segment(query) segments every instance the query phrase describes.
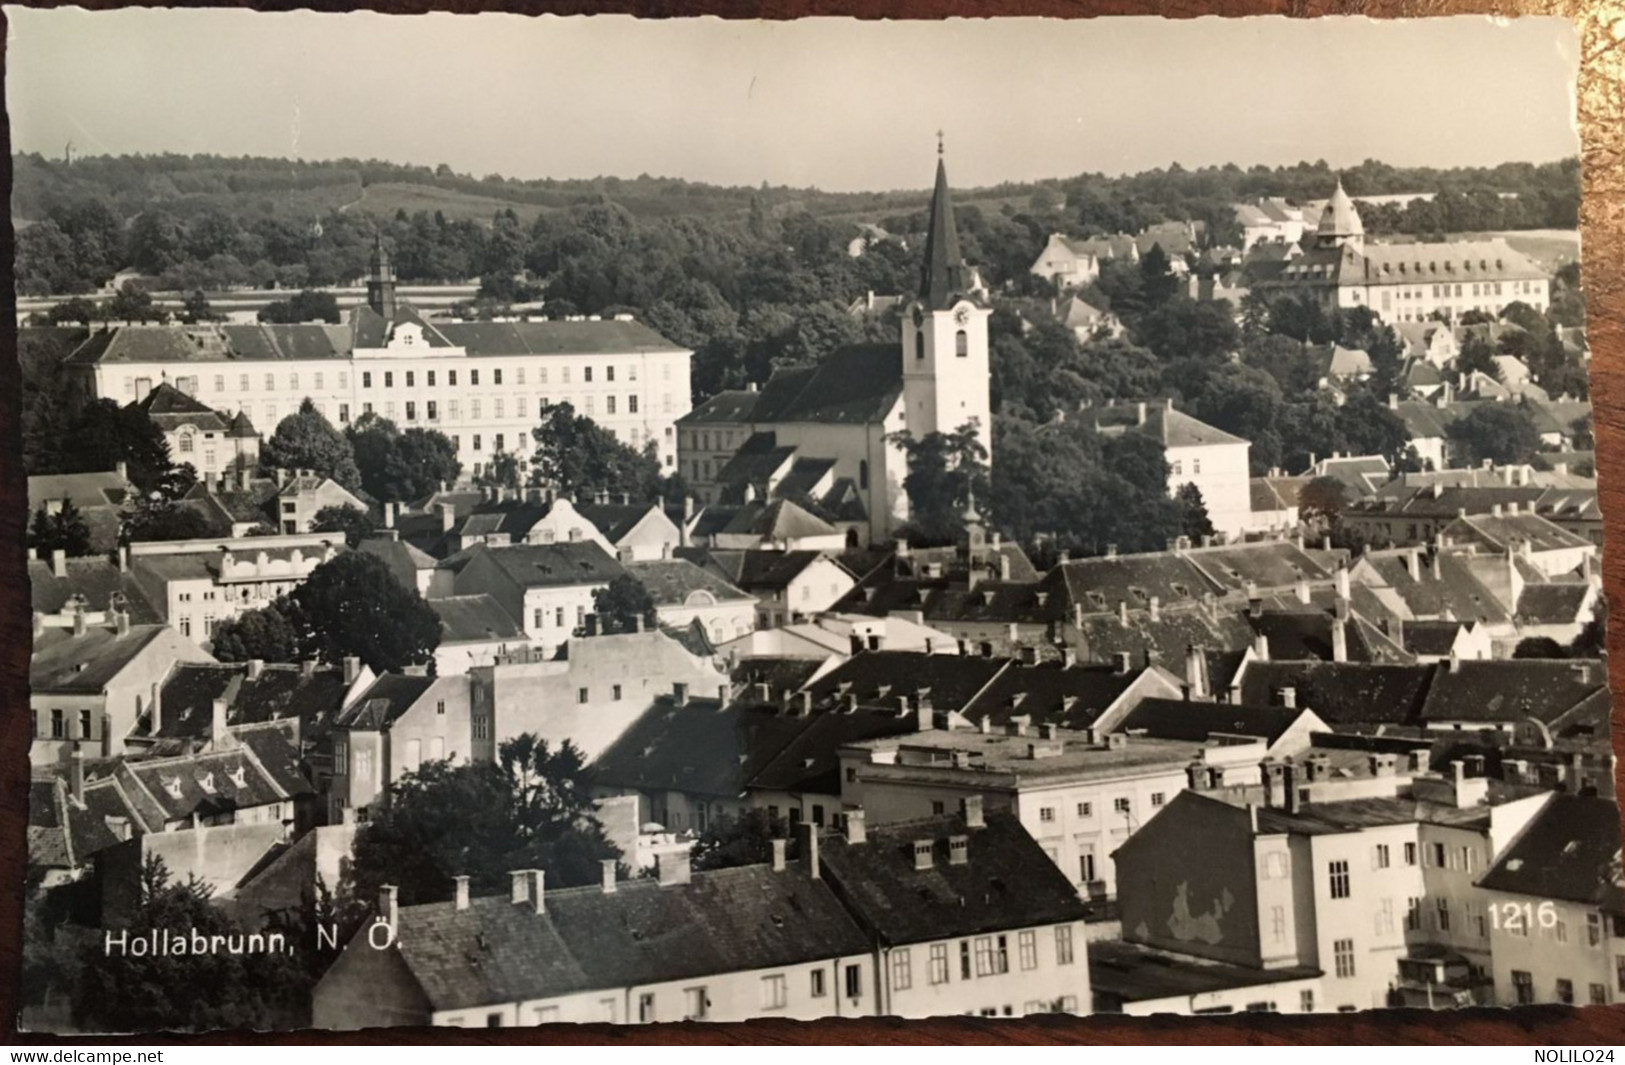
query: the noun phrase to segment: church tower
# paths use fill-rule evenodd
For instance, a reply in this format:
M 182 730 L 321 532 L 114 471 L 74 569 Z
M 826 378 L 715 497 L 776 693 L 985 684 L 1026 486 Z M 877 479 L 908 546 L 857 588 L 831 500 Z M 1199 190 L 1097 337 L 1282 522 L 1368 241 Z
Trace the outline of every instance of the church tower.
M 907 430 L 918 440 L 933 432 L 951 433 L 968 423 L 976 427 L 980 442 L 991 458 L 992 435 L 988 325 L 991 310 L 973 290 L 973 274 L 961 256 L 939 133 L 938 162 L 918 293 L 905 309 L 900 326 Z
M 369 275 L 367 281 L 368 305 L 387 321 L 393 321 L 396 311 L 396 296 L 395 291 L 396 275 L 380 234 L 375 237 L 375 246 L 370 261 Z
M 1363 226 L 1354 203 L 1345 191 L 1339 178 L 1336 188 L 1323 211 L 1316 230 L 1316 243 L 1322 247 L 1350 246 L 1357 249 L 1363 246 L 1364 240 Z

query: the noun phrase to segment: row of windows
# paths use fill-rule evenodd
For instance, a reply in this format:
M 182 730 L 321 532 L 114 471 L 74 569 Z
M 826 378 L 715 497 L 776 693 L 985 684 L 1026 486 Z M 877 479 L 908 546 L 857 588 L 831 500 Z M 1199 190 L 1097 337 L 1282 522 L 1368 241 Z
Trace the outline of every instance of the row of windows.
M 1128 815 L 1132 813 L 1133 806 L 1132 797 L 1120 796 L 1113 799 L 1113 810 L 1115 814 Z M 1092 802 L 1085 801 L 1076 803 L 1075 810 L 1076 816 L 1081 819 L 1088 819 L 1093 817 L 1093 807 Z M 1044 823 L 1052 823 L 1056 821 L 1057 808 L 1047 806 L 1039 808 L 1039 822 Z M 1166 792 L 1152 792 L 1149 797 L 1149 805 L 1154 808 L 1162 807 L 1166 801 Z
M 955 353 L 957 357 L 963 358 L 968 357 L 968 333 L 964 330 L 957 330 L 955 337 Z M 923 330 L 917 330 L 915 336 L 915 357 L 917 361 L 925 360 L 925 334 Z
M 88 708 L 79 710 L 77 716 L 77 733 L 73 736 L 68 735 L 73 711 L 53 707 L 49 712 L 48 719 L 49 723 L 47 735 L 52 739 L 62 740 L 75 738 L 86 739 L 92 738 L 94 715 L 93 710 Z M 34 738 L 40 738 L 42 729 L 42 718 L 36 717 L 34 723 Z
M 1532 1005 L 1536 1000 L 1532 973 L 1513 969 L 1511 976 L 1516 1005 Z M 1575 991 L 1573 982 L 1566 978 L 1554 978 L 1554 998 L 1558 1003 L 1575 1004 Z M 1588 989 L 1588 1002 L 1593 1005 L 1606 1005 L 1608 1001 L 1608 989 L 1603 983 L 1590 983 Z M 1616 958 L 1616 983 L 1618 991 L 1625 992 L 1625 956 Z
M 396 386 L 397 370 L 376 371 L 380 378 L 382 387 L 391 388 Z M 416 370 L 399 371 L 403 387 L 416 387 L 418 378 Z M 481 373 L 479 368 L 468 368 L 467 373 L 467 384 L 471 387 L 481 386 Z M 504 368 L 492 367 L 489 380 L 491 385 L 500 386 L 504 384 Z M 603 383 L 614 383 L 617 379 L 615 366 L 605 366 L 599 380 Z M 526 385 L 526 367 L 516 367 L 510 384 Z M 424 370 L 423 375 L 426 387 L 436 387 L 439 370 Z M 459 370 L 448 368 L 445 372 L 447 386 L 459 386 Z M 374 388 L 375 371 L 362 371 L 362 388 Z M 638 380 L 637 367 L 629 364 L 622 379 L 632 383 Z M 549 384 L 548 367 L 537 367 L 536 383 Z M 560 367 L 559 383 L 572 384 L 571 367 Z M 594 383 L 594 366 L 582 367 L 582 383 Z M 290 388 L 296 391 L 299 387 L 297 374 L 290 374 Z M 321 374 L 316 374 L 316 388 L 321 389 Z M 272 375 L 267 374 L 267 387 L 271 388 Z M 670 381 L 669 366 L 663 378 Z M 344 377 L 340 374 L 340 388 L 344 387 Z
M 961 940 L 958 945 L 958 966 L 960 980 L 1007 974 L 1010 970 L 1009 936 L 1000 934 L 977 937 L 973 940 Z M 890 953 L 890 985 L 894 992 L 913 988 L 914 974 L 912 948 L 900 947 Z M 926 976 L 931 986 L 951 983 L 950 947 L 948 943 L 929 944 Z M 1036 930 L 1025 930 L 1017 934 L 1017 962 L 1021 971 L 1033 971 L 1038 965 Z M 1056 965 L 1071 965 L 1074 959 L 1073 930 L 1068 924 L 1054 928 Z

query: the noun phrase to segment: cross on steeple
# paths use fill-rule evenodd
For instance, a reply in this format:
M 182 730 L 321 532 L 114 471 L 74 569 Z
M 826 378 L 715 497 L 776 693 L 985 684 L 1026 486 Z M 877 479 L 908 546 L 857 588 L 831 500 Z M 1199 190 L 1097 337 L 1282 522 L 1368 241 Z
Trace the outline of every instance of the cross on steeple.
M 944 154 L 944 133 L 940 128 L 937 132 L 938 148 L 938 153 L 940 157 Z

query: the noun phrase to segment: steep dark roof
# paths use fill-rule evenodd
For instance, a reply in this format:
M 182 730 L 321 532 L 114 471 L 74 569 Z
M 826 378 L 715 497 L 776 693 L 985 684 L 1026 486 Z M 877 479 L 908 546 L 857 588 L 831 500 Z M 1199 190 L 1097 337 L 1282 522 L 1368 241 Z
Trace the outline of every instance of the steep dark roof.
M 437 681 L 430 677 L 386 673 L 338 715 L 335 721 L 337 727 L 364 730 L 375 730 L 386 728 L 406 712 Z
M 904 735 L 914 732 L 917 726 L 915 715 L 901 716 L 896 712 L 876 708 L 850 712 L 829 710 L 815 712 L 808 720 L 808 726 L 799 732 L 765 765 L 752 775 L 748 784 L 755 789 L 839 797 L 841 790 L 838 752 L 843 746 L 863 741 Z
M 579 543 L 527 544 L 496 547 L 478 545 L 472 550 L 486 552 L 502 571 L 521 587 L 547 587 L 589 584 L 607 584 L 626 570 L 594 542 Z
M 1421 710 L 1422 719 L 1431 722 L 1466 721 L 1516 722 L 1532 716 L 1544 722 L 1552 720 L 1607 685 L 1606 668 L 1597 660 L 1563 660 L 1517 659 L 1513 660 L 1462 661 L 1436 671 Z
M 1196 702 L 1151 697 L 1142 701 L 1115 726 L 1120 731 L 1143 731 L 1149 738 L 1203 742 L 1216 733 L 1261 737 L 1268 744 L 1274 744 L 1306 713 L 1306 709 L 1275 706 Z
M 1057 660 L 1033 665 L 1017 663 L 997 675 L 964 709 L 963 714 L 975 722 L 986 715 L 997 728 L 1014 716 L 1029 716 L 1032 724 L 1052 724 L 1071 729 L 1082 729 L 1092 725 L 1102 712 L 1119 699 L 1143 675 L 1141 670 L 1119 672 L 1115 666 L 1087 664 L 1067 666 Z
M 743 793 L 751 777 L 812 723 L 812 718 L 780 713 L 776 707 L 749 706 L 738 702 L 721 708 L 715 700 L 696 699 L 678 707 L 669 696 L 657 701 L 593 762 L 592 772 L 596 783 L 647 790 L 669 790 L 734 800 Z
M 797 861 L 781 872 L 759 865 L 695 873 L 687 885 L 662 886 L 653 879 L 622 881 L 611 894 L 596 886 L 547 891 L 542 915 L 529 905 L 515 905 L 506 894 L 472 899 L 463 911 L 450 902 L 404 907 L 398 915 L 398 950 L 436 1011 L 756 970 L 780 968 L 835 957 L 867 954 L 868 942 L 825 881 L 808 878 Z
M 646 503 L 584 503 L 576 506 L 577 511 L 589 522 L 612 544 L 617 544 L 641 522 L 658 504 Z
M 360 543 L 356 550 L 382 559 L 396 580 L 405 588 L 414 592 L 418 591 L 418 573 L 425 569 L 433 569 L 436 563 L 435 559 L 410 543 L 387 537 L 372 537 Z
M 1011 665 L 1011 659 L 929 654 L 921 652 L 880 650 L 860 653 L 817 679 L 810 687 L 815 705 L 837 705 L 845 695 L 856 696 L 859 705 L 896 710 L 899 696 L 913 696 L 920 690 L 928 689 L 931 702 L 938 711 L 957 710 L 964 707 L 1000 673 Z
M 525 640 L 525 635 L 518 625 L 492 596 L 483 593 L 435 598 L 426 601 L 434 611 L 440 620 L 442 644 L 499 640 Z
M 1316 662 L 1252 662 L 1242 672 L 1241 695 L 1243 704 L 1268 706 L 1281 704 L 1280 689 L 1294 687 L 1296 705 L 1314 710 L 1321 719 L 1333 726 L 1376 724 L 1409 724 L 1418 721 L 1435 666 Z
M 843 424 L 866 424 L 880 420 L 891 411 L 902 391 L 902 360 L 900 347 L 894 343 L 849 346 L 830 353 L 816 367 L 786 371 L 776 374 L 763 389 L 751 419 L 757 423 L 800 422 Z
M 29 685 L 35 692 L 97 694 L 167 629 L 160 625 L 132 625 L 126 634 L 120 635 L 113 627 L 89 626 L 83 636 L 75 636 L 70 629 L 51 628 L 35 638 L 33 655 L 29 667 Z
M 944 162 L 940 152 L 928 222 L 919 296 L 931 309 L 945 309 L 962 299 L 972 286 L 970 269 L 966 266 L 960 251 L 950 189 Z
M 752 420 L 754 410 L 761 394 L 757 391 L 734 390 L 719 393 L 694 408 L 677 420 L 678 425 L 700 425 L 718 423 L 729 424 L 744 423 Z
M 1337 619 L 1323 611 L 1304 609 L 1288 611 L 1265 611 L 1256 617 L 1249 616 L 1248 620 L 1256 633 L 1267 638 L 1271 659 L 1334 661 L 1333 629 Z M 1355 616 L 1344 621 L 1346 660 L 1356 662 L 1387 662 L 1400 663 L 1412 661 L 1412 655 L 1399 647 L 1372 626 Z
M 1481 888 L 1599 906 L 1613 914 L 1625 914 L 1625 890 L 1622 886 L 1620 816 L 1616 803 L 1599 797 L 1556 793 L 1520 833 L 1478 883 Z
M 971 828 L 957 815 L 870 826 L 864 843 L 850 845 L 842 834 L 825 834 L 820 841 L 822 864 L 859 922 L 886 945 L 900 945 L 1083 920 L 1086 910 L 1074 887 L 1013 816 L 997 812 L 986 817 L 983 828 Z M 915 870 L 914 841 L 932 840 L 934 857 L 929 870 Z M 949 863 L 949 837 L 968 835 L 967 861 L 957 865 Z
M 719 603 L 749 599 L 747 594 L 712 571 L 707 570 L 686 559 L 669 559 L 623 562 L 626 570 L 647 590 L 657 606 L 677 606 L 687 603 L 689 596 L 697 592 L 707 593 Z
M 139 402 L 138 407 L 156 424 L 166 432 L 185 424 L 191 424 L 202 430 L 224 432 L 231 428 L 232 420 L 178 389 L 166 381 L 162 381 Z
M 256 679 L 248 679 L 249 664 L 176 663 L 162 687 L 160 703 L 162 720 L 158 734 L 159 739 L 203 738 L 211 728 L 214 699 L 226 699 L 228 727 L 284 720 L 298 720 L 305 731 L 337 714 L 347 689 L 340 669 L 317 668 L 307 675 L 298 665 L 266 664 Z
M 1443 657 L 1449 655 L 1463 628 L 1470 628 L 1473 623 L 1465 623 L 1454 621 L 1406 621 L 1403 627 L 1402 636 L 1406 650 L 1414 654 Z
M 164 620 L 163 614 L 153 606 L 131 574 L 119 571 L 116 565 L 100 557 L 88 558 L 65 559 L 66 577 L 56 578 L 49 562 L 32 560 L 27 565 L 32 609 L 46 615 L 61 613 L 76 596 L 82 599 L 88 611 L 102 611 L 116 604 L 126 611 L 134 625 L 158 624 Z
M 822 552 L 811 550 L 778 551 L 772 550 L 709 550 L 693 548 L 679 548 L 676 555 L 719 574 L 733 584 L 749 592 L 754 592 L 759 589 L 782 590 L 808 567 L 824 556 Z

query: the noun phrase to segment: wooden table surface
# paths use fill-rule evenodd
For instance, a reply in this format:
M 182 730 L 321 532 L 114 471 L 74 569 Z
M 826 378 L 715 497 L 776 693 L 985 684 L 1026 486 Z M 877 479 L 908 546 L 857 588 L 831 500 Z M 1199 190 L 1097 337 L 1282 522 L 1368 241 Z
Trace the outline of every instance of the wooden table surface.
M 1303 0 L 1173 0 L 1166 2 L 1028 0 L 645 0 L 547 2 L 424 0 L 391 3 L 374 0 L 369 9 L 395 12 L 499 10 L 567 14 L 613 11 L 651 16 L 709 14 L 735 18 L 851 15 L 870 18 L 935 18 L 992 14 L 1078 18 L 1099 15 L 1364 15 L 1389 18 L 1471 14 L 1562 16 L 1580 24 L 1582 65 L 1578 95 L 1584 180 L 1582 238 L 1601 497 L 1610 543 L 1621 542 L 1625 520 L 1625 0 L 1574 2 L 1452 0 L 1328 3 Z M 1611 1007 L 1390 1011 L 1337 1015 L 1243 1015 L 1199 1018 L 1039 1017 L 1016 1020 L 943 1019 L 920 1021 L 876 1019 L 806 1023 L 766 1020 L 741 1024 L 626 1026 L 568 1026 L 506 1030 L 391 1029 L 333 1042 L 485 1044 L 968 1044 L 1366 1044 L 1370 1043 L 1527 1044 L 1567 1047 L 1625 1043 L 1624 1004 Z M 0 359 L 0 529 L 0 720 L 0 886 L 0 988 L 5 1041 L 52 1042 L 47 1038 L 13 1032 L 21 917 L 21 893 L 9 889 L 23 879 L 28 772 L 27 673 L 31 631 L 23 546 L 27 512 L 18 423 L 19 372 L 14 357 Z M 270 1037 L 253 1033 L 139 1038 L 141 1042 L 328 1042 L 320 1031 Z M 1625 551 L 1604 550 L 1603 575 L 1614 618 L 1625 618 Z M 271 10 L 351 10 L 354 6 L 311 0 L 236 5 Z M 1208 70 L 1185 82 L 1170 71 L 1170 91 L 1196 91 Z M 1615 655 L 1610 679 L 1625 683 L 1625 656 Z M 8 288 L 2 321 L 11 329 L 15 301 Z M 0 261 L 11 261 L 12 232 L 6 227 Z M 87 9 L 127 6 L 98 0 L 78 0 Z M 1625 648 L 1625 634 L 1610 633 L 1609 646 Z M 9 122 L 3 163 L 9 189 Z M 1087 57 L 1080 57 L 1077 77 L 1089 77 Z M 1622 750 L 1618 720 L 1613 729 L 1616 752 Z M 168 6 L 209 6 L 187 0 L 174 0 Z

